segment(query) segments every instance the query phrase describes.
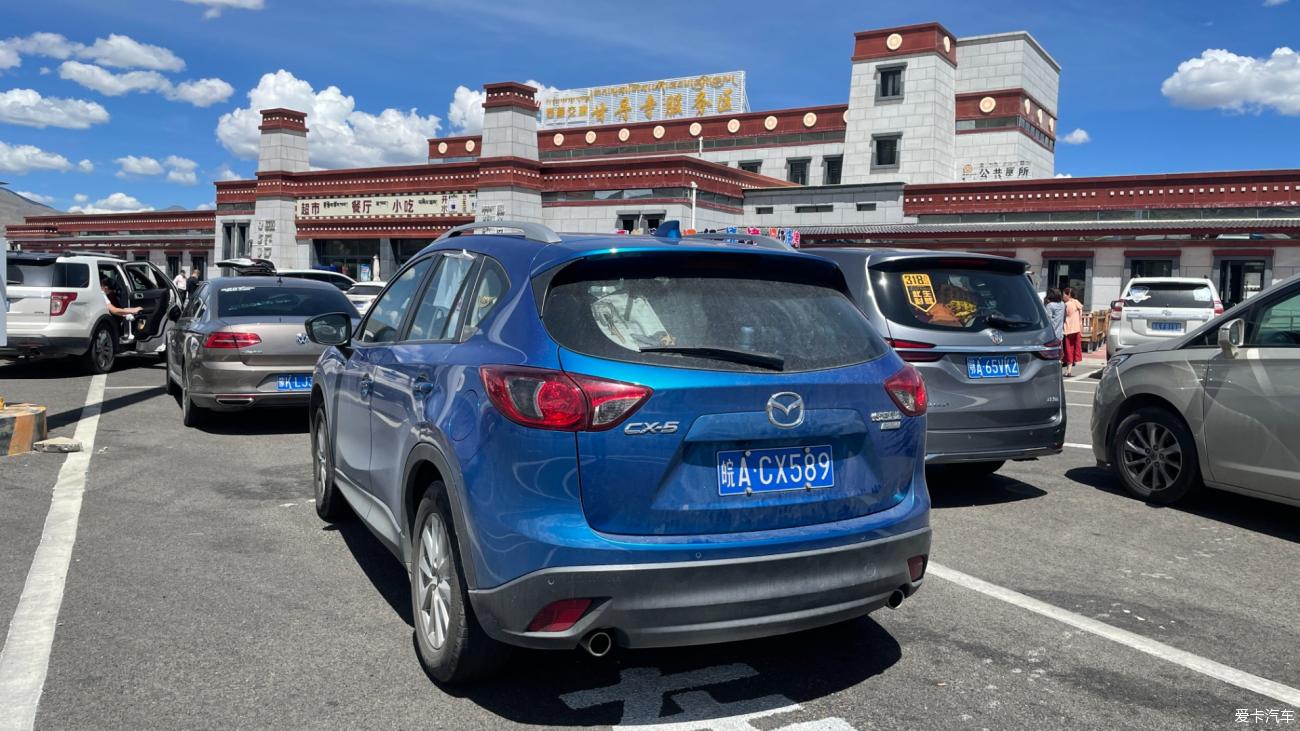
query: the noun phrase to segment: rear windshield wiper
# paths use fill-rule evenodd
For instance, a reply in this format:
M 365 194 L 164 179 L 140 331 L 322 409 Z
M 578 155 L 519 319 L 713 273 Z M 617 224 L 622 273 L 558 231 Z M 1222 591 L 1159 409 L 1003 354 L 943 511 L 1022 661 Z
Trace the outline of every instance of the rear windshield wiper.
M 1035 322 L 1018 318 L 1013 318 L 997 314 L 992 314 L 987 317 L 987 324 L 998 329 L 1008 330 L 1028 328 L 1034 326 Z
M 784 359 L 775 355 L 722 348 L 708 347 L 665 346 L 644 348 L 638 350 L 642 353 L 656 353 L 679 354 L 754 366 L 770 370 L 780 371 L 784 370 Z

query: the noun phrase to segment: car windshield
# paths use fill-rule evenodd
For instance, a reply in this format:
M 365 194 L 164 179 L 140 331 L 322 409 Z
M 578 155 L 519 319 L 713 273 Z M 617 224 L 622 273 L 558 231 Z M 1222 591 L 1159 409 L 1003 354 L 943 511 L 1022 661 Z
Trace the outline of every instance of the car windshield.
M 1140 307 L 1173 308 L 1190 308 L 1207 309 L 1213 307 L 1213 292 L 1208 282 L 1204 283 L 1194 282 L 1148 282 L 1131 284 L 1124 301 L 1127 306 Z
M 882 311 L 889 320 L 903 326 L 945 331 L 979 331 L 991 327 L 1001 330 L 1023 330 L 1040 329 L 1046 326 L 1044 310 L 1030 283 L 1023 274 L 1004 270 L 938 266 L 920 260 L 914 264 L 903 262 L 897 270 L 871 272 L 874 295 Z
M 833 272 L 798 261 L 717 255 L 687 257 L 658 254 L 579 262 L 560 272 L 550 284 L 542 314 L 551 336 L 563 346 L 580 353 L 617 360 L 698 369 L 749 371 L 800 371 L 839 367 L 868 361 L 885 353 L 885 345 L 865 318 L 831 280 Z
M 233 284 L 219 288 L 216 299 L 218 317 L 276 316 L 306 317 L 329 312 L 353 312 L 353 307 L 339 291 L 330 289 L 277 286 L 255 286 Z

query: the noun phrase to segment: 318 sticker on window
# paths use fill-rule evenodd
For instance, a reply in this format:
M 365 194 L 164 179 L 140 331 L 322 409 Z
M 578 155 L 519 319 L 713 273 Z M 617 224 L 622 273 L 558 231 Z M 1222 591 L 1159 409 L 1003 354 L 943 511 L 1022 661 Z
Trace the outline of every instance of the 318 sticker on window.
M 930 275 L 923 273 L 904 273 L 901 278 L 909 303 L 926 314 L 935 306 L 937 299 L 931 283 Z

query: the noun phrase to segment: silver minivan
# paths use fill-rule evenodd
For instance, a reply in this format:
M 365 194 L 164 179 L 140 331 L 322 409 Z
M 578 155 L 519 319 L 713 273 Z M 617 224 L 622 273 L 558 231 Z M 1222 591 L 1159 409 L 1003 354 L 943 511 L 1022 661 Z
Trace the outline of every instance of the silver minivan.
M 1008 460 L 1024 460 L 1060 453 L 1065 439 L 1066 417 L 1060 359 L 1062 350 L 1044 307 L 1027 276 L 1025 261 L 996 256 L 959 252 L 849 248 L 825 248 L 810 251 L 838 263 L 855 301 L 899 355 L 921 371 L 929 396 L 926 465 L 944 465 L 947 470 L 973 477 L 992 473 Z

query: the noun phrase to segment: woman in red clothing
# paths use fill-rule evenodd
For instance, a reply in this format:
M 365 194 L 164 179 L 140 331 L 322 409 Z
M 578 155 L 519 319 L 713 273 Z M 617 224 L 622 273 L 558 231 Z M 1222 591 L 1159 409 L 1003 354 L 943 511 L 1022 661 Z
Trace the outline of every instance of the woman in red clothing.
M 1062 291 L 1065 307 L 1063 355 L 1064 375 L 1068 377 L 1072 375 L 1072 366 L 1082 361 L 1081 333 L 1082 331 L 1083 305 L 1073 297 L 1073 291 L 1071 287 L 1065 287 Z

